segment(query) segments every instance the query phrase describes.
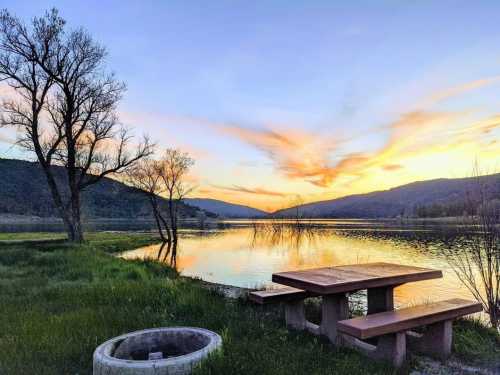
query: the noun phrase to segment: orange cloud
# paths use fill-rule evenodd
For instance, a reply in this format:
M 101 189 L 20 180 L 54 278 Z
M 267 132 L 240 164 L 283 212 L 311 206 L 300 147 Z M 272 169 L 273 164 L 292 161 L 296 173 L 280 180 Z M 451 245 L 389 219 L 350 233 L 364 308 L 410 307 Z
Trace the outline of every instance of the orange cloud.
M 250 144 L 263 151 L 275 164 L 276 169 L 291 179 L 302 179 L 320 187 L 330 187 L 340 175 L 362 177 L 369 168 L 379 166 L 387 170 L 396 170 L 397 161 L 401 156 L 417 152 L 429 145 L 429 137 L 433 131 L 455 119 L 461 114 L 418 111 L 412 111 L 404 114 L 395 121 L 384 128 L 390 132 L 389 138 L 385 146 L 373 153 L 359 152 L 347 154 L 335 163 L 330 159 L 340 142 L 322 135 L 309 133 L 302 131 L 295 131 L 272 129 L 257 129 L 226 125 L 218 127 L 222 132 L 236 137 Z
M 254 129 L 227 125 L 219 128 L 226 134 L 232 135 L 252 145 L 266 153 L 274 163 L 277 170 L 290 179 L 301 179 L 321 187 L 330 187 L 341 177 L 349 176 L 360 179 L 381 168 L 386 171 L 397 171 L 404 168 L 403 160 L 434 151 L 447 150 L 470 141 L 472 137 L 477 137 L 484 133 L 489 133 L 500 126 L 500 115 L 465 126 L 463 121 L 468 112 L 432 112 L 417 110 L 405 113 L 391 123 L 383 127 L 389 134 L 386 144 L 375 152 L 358 152 L 346 154 L 335 163 L 330 160 L 339 143 L 331 139 L 329 141 L 320 135 L 303 132 L 280 131 L 276 129 Z M 244 188 L 237 189 L 233 189 L 244 193 Z
M 335 176 L 331 168 L 328 158 L 330 154 L 334 149 L 337 143 L 334 139 L 302 131 L 295 130 L 261 129 L 247 128 L 236 125 L 219 125 L 218 129 L 225 134 L 233 136 L 241 140 L 254 146 L 264 152 L 275 164 L 276 168 L 286 176 L 290 178 L 302 178 L 318 186 L 326 186 L 330 185 Z

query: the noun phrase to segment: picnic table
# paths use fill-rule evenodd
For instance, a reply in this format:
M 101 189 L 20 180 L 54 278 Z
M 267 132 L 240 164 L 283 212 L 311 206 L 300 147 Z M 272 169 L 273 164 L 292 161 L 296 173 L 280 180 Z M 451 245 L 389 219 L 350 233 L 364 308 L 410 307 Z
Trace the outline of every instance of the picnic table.
M 285 306 L 285 319 L 288 327 L 326 336 L 336 345 L 345 345 L 358 349 L 371 358 L 391 361 L 394 366 L 399 367 L 405 362 L 407 346 L 412 350 L 443 359 L 450 355 L 452 344 L 452 321 L 459 317 L 482 311 L 481 303 L 457 298 L 394 310 L 394 288 L 406 283 L 443 277 L 442 271 L 419 267 L 387 263 L 368 263 L 274 273 L 271 281 L 287 286 L 285 288 L 251 292 L 249 296 L 251 300 L 261 305 L 282 302 Z M 349 294 L 360 290 L 367 290 L 367 316 L 349 318 L 348 303 Z M 319 326 L 310 322 L 305 318 L 304 300 L 310 297 L 322 297 L 322 318 Z M 427 327 L 422 334 L 413 330 L 423 326 Z
M 273 282 L 306 291 L 311 295 L 322 297 L 322 320 L 319 326 L 307 321 L 304 312 L 303 299 L 299 299 L 294 303 L 289 303 L 286 313 L 287 323 L 294 328 L 307 329 L 313 333 L 327 336 L 332 342 L 336 342 L 337 336 L 337 322 L 348 318 L 348 294 L 361 290 L 367 289 L 367 315 L 387 311 L 394 310 L 394 288 L 405 283 L 438 278 L 442 277 L 442 271 L 425 268 L 380 262 L 376 263 L 359 264 L 319 268 L 304 270 L 273 273 L 272 278 Z

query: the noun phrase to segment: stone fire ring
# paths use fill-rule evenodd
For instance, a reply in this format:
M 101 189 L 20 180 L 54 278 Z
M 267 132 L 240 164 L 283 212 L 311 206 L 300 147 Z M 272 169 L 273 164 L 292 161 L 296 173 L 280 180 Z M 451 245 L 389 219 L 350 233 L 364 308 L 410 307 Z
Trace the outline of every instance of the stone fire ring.
M 93 355 L 93 375 L 148 375 L 152 374 L 159 375 L 179 375 L 190 374 L 194 366 L 207 357 L 212 352 L 221 347 L 223 341 L 219 335 L 206 329 L 189 327 L 168 327 L 142 330 L 129 333 L 111 339 L 98 346 Z M 147 359 L 152 357 L 157 358 L 158 354 L 165 357 L 161 359 Z

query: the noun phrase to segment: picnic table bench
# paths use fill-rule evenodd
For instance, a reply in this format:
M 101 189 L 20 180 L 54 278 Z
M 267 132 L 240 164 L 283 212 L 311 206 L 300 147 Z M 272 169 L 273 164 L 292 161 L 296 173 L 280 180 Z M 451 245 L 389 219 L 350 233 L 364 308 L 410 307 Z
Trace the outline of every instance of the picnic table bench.
M 478 303 L 458 299 L 439 302 L 394 311 L 394 288 L 405 283 L 438 278 L 442 277 L 442 271 L 425 268 L 387 263 L 367 263 L 296 271 L 280 272 L 272 275 L 272 281 L 286 286 L 286 288 L 252 292 L 249 298 L 259 304 L 285 302 L 285 321 L 289 328 L 303 330 L 327 336 L 333 344 L 354 346 L 374 358 L 389 360 L 397 367 L 403 363 L 406 352 L 406 336 L 411 347 L 427 353 L 433 352 L 442 358 L 448 355 L 451 349 L 451 323 L 454 318 L 483 310 Z M 348 294 L 360 290 L 367 290 L 367 316 L 349 319 L 348 302 Z M 319 325 L 310 322 L 305 318 L 304 299 L 320 295 L 322 299 L 322 317 Z M 418 335 L 409 331 L 420 326 L 428 326 L 425 335 Z

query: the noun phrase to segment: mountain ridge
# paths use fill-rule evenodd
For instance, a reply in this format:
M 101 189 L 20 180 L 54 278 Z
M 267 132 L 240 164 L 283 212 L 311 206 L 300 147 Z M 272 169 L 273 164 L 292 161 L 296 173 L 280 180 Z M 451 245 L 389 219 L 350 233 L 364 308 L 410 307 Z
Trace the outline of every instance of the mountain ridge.
M 275 216 L 295 216 L 299 207 L 299 214 L 305 217 L 359 218 L 383 218 L 403 216 L 422 216 L 417 213 L 423 208 L 430 207 L 435 211 L 430 216 L 447 216 L 445 211 L 453 212 L 450 216 L 461 215 L 460 209 L 464 208 L 467 192 L 473 190 L 475 181 L 479 180 L 487 185 L 492 199 L 500 199 L 500 173 L 475 177 L 453 178 L 441 178 L 430 180 L 417 181 L 388 189 L 359 194 L 350 195 L 333 199 L 313 202 L 276 211 L 271 214 Z M 443 215 L 438 215 L 441 208 Z
M 491 199 L 500 199 L 500 173 L 476 177 L 452 178 L 441 178 L 430 180 L 417 181 L 388 189 L 359 194 L 355 194 L 328 200 L 312 202 L 298 206 L 301 217 L 320 218 L 377 218 L 459 216 L 463 213 L 465 196 L 474 181 L 478 178 L 490 186 Z M 43 172 L 37 162 L 0 158 L 0 214 L 27 215 L 46 217 L 54 217 L 58 216 L 52 201 Z M 132 187 L 113 179 L 106 178 L 82 193 L 82 205 L 83 218 L 151 218 L 150 208 L 145 197 Z M 287 208 L 270 213 L 246 205 L 236 204 L 210 198 L 187 198 L 182 207 L 182 215 L 186 217 L 196 217 L 202 210 L 209 217 L 246 218 L 285 217 L 296 216 L 297 206 Z M 66 178 L 63 168 L 55 166 L 58 180 Z
M 186 204 L 197 207 L 206 211 L 214 213 L 219 215 L 230 218 L 238 218 L 261 217 L 267 216 L 269 213 L 262 210 L 245 205 L 232 203 L 215 199 L 209 198 L 187 198 L 184 200 Z

